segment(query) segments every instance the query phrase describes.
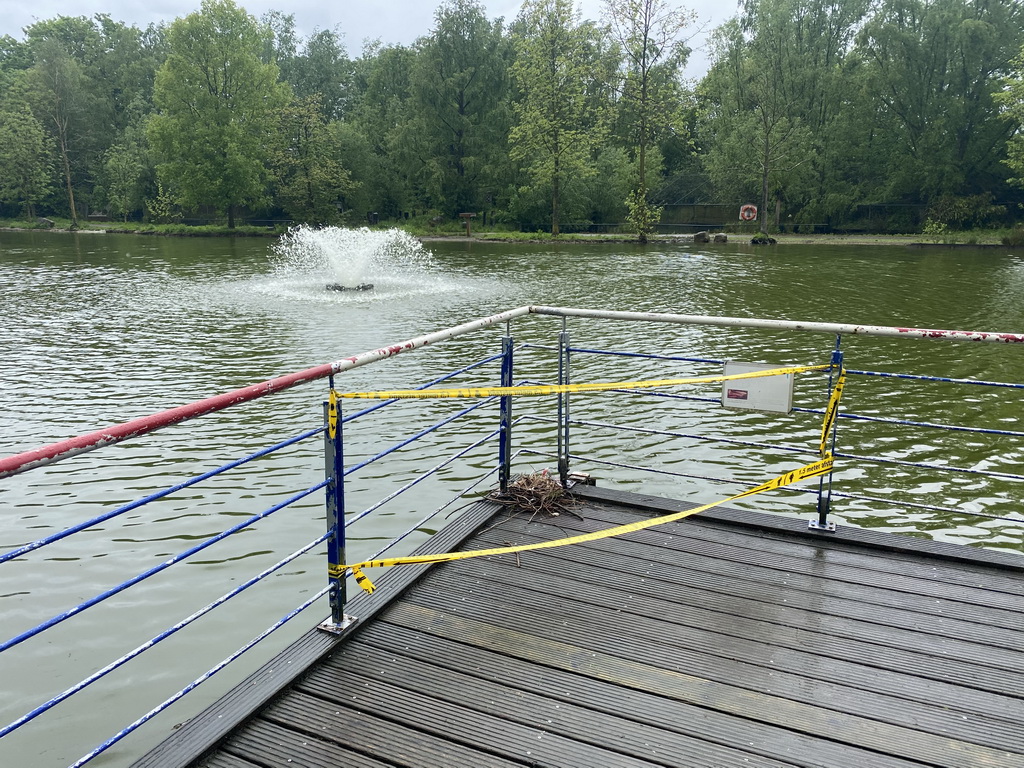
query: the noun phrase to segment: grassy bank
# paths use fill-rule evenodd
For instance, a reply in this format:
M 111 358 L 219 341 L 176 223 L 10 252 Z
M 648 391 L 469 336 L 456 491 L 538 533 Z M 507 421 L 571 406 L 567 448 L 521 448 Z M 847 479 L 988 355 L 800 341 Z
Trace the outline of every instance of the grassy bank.
M 780 245 L 800 245 L 831 244 L 842 245 L 969 246 L 1024 245 L 1024 229 L 976 230 L 964 232 L 944 231 L 940 237 L 920 234 L 877 235 L 873 234 L 819 234 L 777 233 L 772 235 Z M 491 230 L 474 232 L 468 239 L 462 229 L 451 225 L 434 228 L 406 222 L 380 224 L 372 229 L 399 228 L 424 241 L 450 240 L 459 241 L 546 243 L 634 243 L 636 237 L 627 233 L 566 233 L 554 238 L 550 233 Z M 288 228 L 280 225 L 274 227 L 242 226 L 231 229 L 224 225 L 158 224 L 82 221 L 76 231 L 86 233 L 110 233 L 186 237 L 274 237 L 285 233 Z M 69 219 L 53 218 L 53 226 L 20 220 L 0 220 L 0 229 L 71 232 Z M 687 243 L 693 241 L 693 236 L 688 234 L 653 235 L 651 243 Z M 754 232 L 727 232 L 730 243 L 748 243 Z
M 213 237 L 236 236 L 247 237 L 258 236 L 262 237 L 282 235 L 288 228 L 277 227 L 239 226 L 231 229 L 224 225 L 154 224 L 134 222 L 114 222 L 80 221 L 77 229 L 72 230 L 70 219 L 51 218 L 52 225 L 20 220 L 0 220 L 0 229 L 17 230 L 98 233 L 113 233 L 185 237 Z

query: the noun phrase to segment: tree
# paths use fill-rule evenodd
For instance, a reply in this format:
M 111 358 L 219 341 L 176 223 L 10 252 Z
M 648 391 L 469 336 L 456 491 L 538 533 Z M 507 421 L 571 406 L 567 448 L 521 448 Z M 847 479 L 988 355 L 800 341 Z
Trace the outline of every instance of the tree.
M 405 46 L 382 46 L 377 42 L 368 44 L 355 67 L 353 104 L 350 112 L 351 118 L 347 124 L 363 137 L 371 152 L 373 161 L 366 170 L 369 176 L 356 176 L 356 181 L 365 181 L 363 203 L 369 211 L 394 216 L 407 209 L 419 195 L 411 172 L 420 162 L 406 140 L 408 136 L 407 126 L 410 121 L 410 72 L 414 65 L 415 53 Z M 349 135 L 345 137 L 351 147 L 354 137 Z
M 419 147 L 419 154 L 426 160 L 419 169 L 431 204 L 453 216 L 460 212 L 477 210 L 485 203 L 485 195 L 497 187 L 496 171 L 508 141 L 507 71 L 510 55 L 501 20 L 490 21 L 478 0 L 448 0 L 435 11 L 436 26 L 430 35 L 420 41 L 410 79 L 412 101 L 406 141 Z
M 349 175 L 341 165 L 334 153 L 334 141 L 327 123 L 323 117 L 318 97 L 313 96 L 294 102 L 280 113 L 279 142 L 273 164 L 278 184 L 277 201 L 292 218 L 311 223 L 333 223 L 339 217 L 338 202 L 353 188 Z
M 25 102 L 0 108 L 0 201 L 22 205 L 26 216 L 30 220 L 35 217 L 35 204 L 50 192 L 50 171 L 45 131 Z
M 688 10 L 672 6 L 665 0 L 605 0 L 605 11 L 612 31 L 623 53 L 624 65 L 620 107 L 626 115 L 631 143 L 636 147 L 637 182 L 628 199 L 629 216 L 641 243 L 646 243 L 661 209 L 652 207 L 649 200 L 648 167 L 647 157 L 649 148 L 664 135 L 682 132 L 682 89 L 679 77 L 690 51 L 679 35 L 696 20 L 695 14 Z
M 967 3 L 962 0 L 881 0 L 858 36 L 857 54 L 862 58 L 870 89 L 878 97 L 879 117 L 893 142 L 888 164 L 887 195 L 905 200 L 924 202 L 947 195 L 967 195 L 990 192 L 1001 185 L 1005 176 L 1001 163 L 1007 140 L 1015 127 L 1000 119 L 996 96 L 1024 42 L 1024 5 L 1016 0 L 993 0 Z
M 997 101 L 1005 107 L 1004 117 L 1010 126 L 1012 133 L 1007 149 L 1007 156 L 1005 163 L 1015 175 L 1010 181 L 1017 186 L 1024 187 L 1024 48 L 1012 62 L 1014 68 L 1011 74 L 1003 79 L 1003 89 L 996 97 Z
M 795 13 L 808 12 L 808 6 L 795 0 L 763 0 L 749 4 L 746 18 L 731 20 L 717 29 L 714 38 L 714 66 L 698 88 L 704 107 L 705 165 L 719 192 L 741 201 L 752 197 L 760 202 L 760 231 L 767 233 L 770 201 L 785 197 L 797 203 L 805 199 L 814 171 L 816 126 L 829 124 L 822 116 L 821 91 L 805 87 L 809 76 L 797 70 L 801 60 L 792 53 L 800 50 L 802 35 L 793 40 L 794 29 L 805 31 L 806 24 Z
M 113 21 L 109 16 L 101 14 L 92 18 L 63 16 L 34 23 L 26 29 L 25 49 L 31 52 L 34 66 L 24 74 L 34 111 L 53 138 L 52 145 L 57 153 L 54 164 L 62 170 L 69 207 L 74 209 L 73 226 L 77 223 L 77 210 L 102 204 L 108 154 L 112 145 L 124 142 L 124 132 L 140 113 L 149 113 L 152 105 L 152 81 L 164 46 L 161 31 L 153 26 L 144 31 Z
M 187 208 L 208 204 L 227 213 L 229 229 L 235 226 L 235 207 L 264 201 L 269 173 L 265 160 L 265 147 L 271 143 L 278 110 L 288 101 L 288 87 L 278 82 L 278 67 L 261 59 L 270 32 L 230 0 L 204 0 L 200 11 L 173 22 L 167 33 L 169 55 L 156 76 L 154 98 L 158 111 L 150 120 L 148 135 L 161 160 L 157 167 L 160 179 Z
M 516 59 L 511 71 L 519 95 L 513 107 L 517 121 L 510 134 L 511 157 L 525 167 L 535 183 L 549 188 L 551 205 L 551 234 L 557 237 L 560 230 L 562 187 L 565 178 L 585 179 L 594 173 L 592 160 L 606 133 L 608 119 L 607 92 L 615 67 L 608 68 L 609 59 L 604 48 L 605 40 L 592 22 L 581 22 L 571 0 L 526 0 L 517 23 Z
M 340 34 L 332 30 L 316 30 L 305 42 L 301 53 L 297 58 L 288 81 L 299 98 L 316 96 L 322 114 L 327 121 L 342 119 L 349 104 L 353 64 L 347 57 Z
M 75 192 L 75 171 L 82 156 L 82 146 L 85 142 L 87 109 L 90 90 L 88 81 L 81 64 L 67 53 L 56 39 L 44 39 L 35 46 L 36 63 L 26 76 L 36 111 L 48 129 L 56 146 L 67 199 L 72 230 L 79 226 Z

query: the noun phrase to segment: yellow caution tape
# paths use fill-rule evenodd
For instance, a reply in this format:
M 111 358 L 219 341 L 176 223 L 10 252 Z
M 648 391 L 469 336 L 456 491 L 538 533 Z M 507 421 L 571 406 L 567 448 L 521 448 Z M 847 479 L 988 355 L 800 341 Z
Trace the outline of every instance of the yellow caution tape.
M 593 392 L 623 389 L 641 389 L 700 383 L 710 383 L 813 371 L 829 370 L 830 365 L 786 367 L 738 374 L 706 376 L 633 382 L 602 382 L 562 385 L 543 385 L 500 387 L 484 387 L 453 389 L 404 390 L 349 393 L 337 393 L 337 397 L 365 399 L 432 399 L 455 398 L 478 398 L 500 396 L 535 396 L 555 394 Z
M 643 520 L 595 532 L 549 541 L 530 544 L 464 552 L 454 552 L 366 561 L 353 564 L 330 566 L 329 573 L 330 577 L 341 578 L 347 570 L 351 570 L 356 582 L 365 592 L 372 594 L 376 587 L 361 569 L 376 567 L 387 567 L 397 565 L 426 564 L 446 562 L 484 556 L 501 555 L 589 542 L 630 533 L 688 517 L 725 503 L 766 491 L 786 486 L 798 481 L 826 474 L 833 469 L 833 459 L 830 454 L 820 460 L 779 476 L 748 490 L 718 501 L 656 518 Z
M 845 369 L 841 368 L 839 375 L 827 406 L 820 439 L 819 454 L 824 457 L 826 454 L 826 446 L 829 434 L 832 430 L 837 418 L 840 399 L 841 399 L 845 383 L 846 373 Z
M 329 438 L 333 440 L 336 436 L 338 420 L 338 410 L 337 406 L 338 398 L 338 393 L 332 389 L 329 394 L 328 409 L 328 432 Z

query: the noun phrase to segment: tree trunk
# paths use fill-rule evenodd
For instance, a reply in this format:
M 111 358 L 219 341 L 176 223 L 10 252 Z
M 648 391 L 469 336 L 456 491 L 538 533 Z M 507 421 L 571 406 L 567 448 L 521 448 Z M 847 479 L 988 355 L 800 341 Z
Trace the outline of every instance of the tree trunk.
M 67 145 L 62 134 L 60 137 L 60 146 L 62 157 L 71 220 L 71 229 L 78 229 L 79 226 L 71 176 L 70 162 L 67 149 Z
M 228 227 L 230 229 L 234 229 L 235 225 L 234 206 L 232 205 L 227 205 Z
M 554 158 L 554 170 L 552 178 L 552 224 L 551 231 L 552 237 L 558 237 L 560 233 L 559 225 L 560 209 L 560 165 L 557 153 Z
M 759 215 L 760 233 L 768 235 L 767 213 L 769 185 L 770 152 L 768 135 L 766 131 L 762 169 L 762 184 L 761 203 Z
M 646 120 L 642 124 L 638 158 L 639 181 L 637 193 L 637 202 L 640 207 L 639 211 L 638 232 L 638 242 L 643 245 L 648 243 L 649 212 L 647 208 L 646 163 L 646 138 L 644 134 L 646 130 Z

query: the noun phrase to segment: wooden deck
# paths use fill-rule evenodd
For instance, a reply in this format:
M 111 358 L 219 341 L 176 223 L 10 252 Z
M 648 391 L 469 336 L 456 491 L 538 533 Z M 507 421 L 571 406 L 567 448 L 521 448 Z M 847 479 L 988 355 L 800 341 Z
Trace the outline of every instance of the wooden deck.
M 371 599 L 361 595 L 350 605 L 360 624 L 341 640 L 313 632 L 139 762 L 137 768 L 196 765 L 212 768 L 381 766 L 601 768 L 633 766 L 883 768 L 1024 766 L 1024 557 L 845 527 L 835 534 L 809 532 L 805 522 L 732 510 L 713 510 L 692 519 L 590 544 L 423 567 L 369 573 L 381 587 Z M 473 549 L 565 537 L 683 508 L 681 503 L 591 487 L 579 519 L 567 515 L 532 522 L 479 505 L 436 537 L 429 551 L 446 551 L 473 532 L 462 546 Z

